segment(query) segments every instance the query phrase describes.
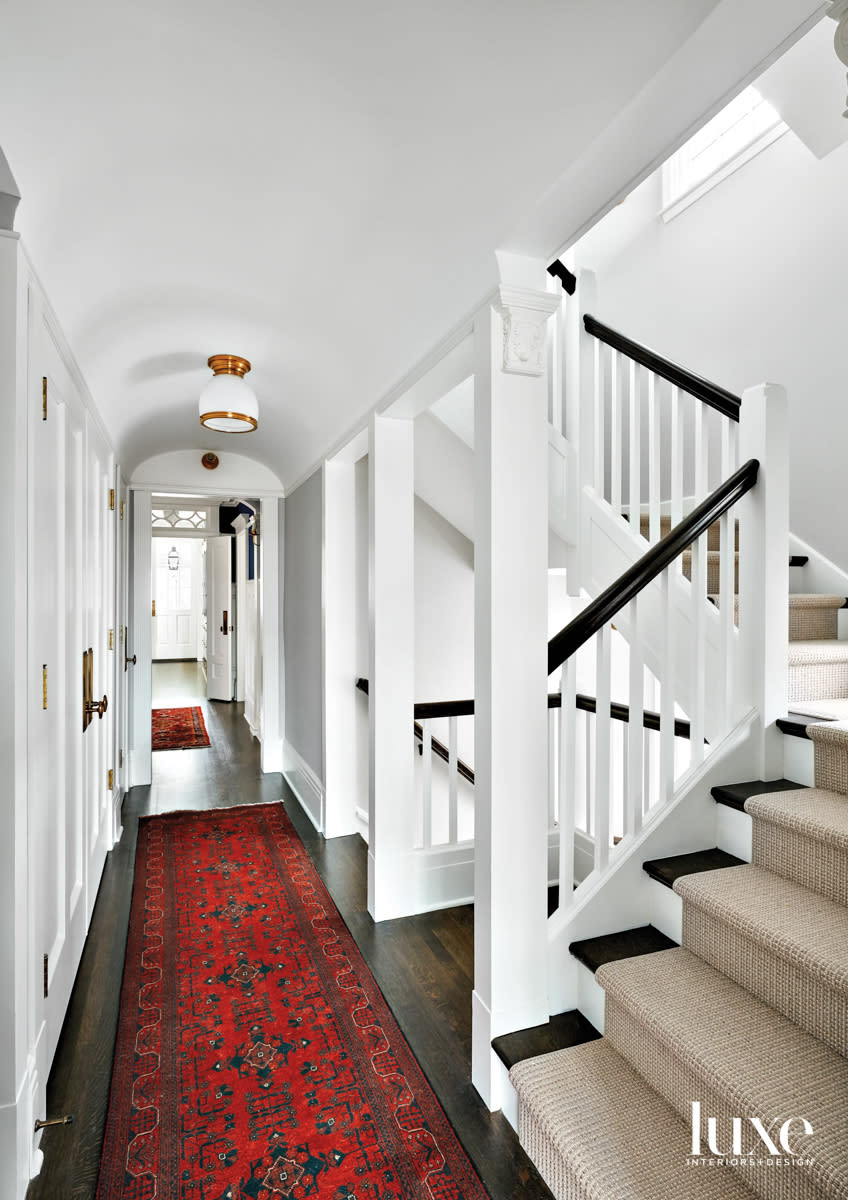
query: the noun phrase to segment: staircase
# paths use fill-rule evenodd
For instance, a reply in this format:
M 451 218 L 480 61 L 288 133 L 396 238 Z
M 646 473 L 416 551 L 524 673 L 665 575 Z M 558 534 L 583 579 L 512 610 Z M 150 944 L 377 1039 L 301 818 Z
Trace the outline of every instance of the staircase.
M 660 1200 L 684 1197 L 762 1197 L 766 1200 L 818 1200 L 848 1196 L 848 1143 L 844 1137 L 848 1091 L 848 725 L 833 720 L 810 724 L 806 731 L 815 748 L 815 787 L 806 788 L 786 780 L 715 787 L 712 796 L 750 829 L 751 862 L 715 849 L 642 863 L 655 885 L 671 887 L 681 910 L 681 945 L 649 926 L 571 944 L 582 973 L 592 972 L 600 1008 L 587 1004 L 604 1037 L 577 1013 L 561 1025 L 564 1048 L 532 1058 L 513 1034 L 495 1043 L 517 1095 L 519 1138 L 558 1200 Z M 792 708 L 838 703 L 848 695 L 848 643 L 836 638 L 841 596 L 794 594 L 789 597 L 789 664 Z

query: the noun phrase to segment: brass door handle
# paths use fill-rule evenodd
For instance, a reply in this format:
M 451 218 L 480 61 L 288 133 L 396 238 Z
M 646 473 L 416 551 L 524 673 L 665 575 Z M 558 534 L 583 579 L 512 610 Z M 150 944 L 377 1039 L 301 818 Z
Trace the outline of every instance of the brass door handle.
M 86 714 L 91 717 L 96 713 L 101 720 L 108 708 L 108 699 L 104 693 L 102 700 L 98 702 L 90 700 L 86 701 Z
M 228 634 L 228 610 L 223 610 L 223 623 L 220 628 L 220 632 L 225 636 L 229 635 Z
M 125 650 L 125 671 L 126 673 L 129 664 L 131 663 L 136 666 L 136 655 L 134 654 L 131 658 L 127 655 Z

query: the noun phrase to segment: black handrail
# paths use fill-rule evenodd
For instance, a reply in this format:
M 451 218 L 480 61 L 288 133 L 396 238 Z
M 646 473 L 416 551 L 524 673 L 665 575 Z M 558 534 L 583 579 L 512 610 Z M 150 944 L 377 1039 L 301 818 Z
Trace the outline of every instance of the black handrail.
M 564 291 L 569 295 L 573 295 L 576 289 L 577 281 L 576 277 L 558 258 L 548 266 L 547 271 L 552 277 L 560 279 Z
M 474 715 L 475 705 L 474 700 L 430 702 L 414 704 L 414 718 L 428 719 L 437 709 L 436 716 L 453 715 Z M 630 710 L 628 705 L 615 701 L 610 701 L 610 719 L 630 723 Z M 590 713 L 597 713 L 597 699 L 579 692 L 576 697 L 576 709 Z M 651 710 L 643 710 L 642 723 L 645 729 L 656 731 L 661 729 L 661 715 Z M 691 739 L 691 730 L 689 721 L 675 718 L 674 737 Z M 438 739 L 431 738 L 435 754 L 448 761 L 448 751 Z M 548 709 L 561 707 L 561 693 L 549 693 L 547 699 Z M 461 774 L 473 784 L 474 780 L 473 771 L 458 759 Z M 369 694 L 369 680 L 360 677 L 356 682 L 357 689 Z M 423 730 L 416 720 L 414 728 L 415 735 L 420 741 L 423 737 Z
M 634 361 L 649 368 L 653 373 L 667 380 L 738 423 L 741 404 L 741 398 L 713 383 L 676 364 L 603 324 L 589 314 L 584 314 L 584 327 L 589 334 L 622 353 Z
M 760 462 L 750 459 L 666 535 L 593 601 L 573 620 L 548 642 L 548 674 L 557 669 L 597 632 L 606 625 L 640 592 L 731 507 L 755 485 Z
M 438 739 L 431 735 L 431 750 L 436 756 L 449 763 L 450 759 L 449 749 Z M 474 771 L 462 760 L 457 757 L 457 773 L 473 785 L 475 781 Z M 418 722 L 414 722 L 414 736 L 423 744 L 424 731 L 422 726 Z M 423 752 L 423 745 L 419 748 L 419 752 Z

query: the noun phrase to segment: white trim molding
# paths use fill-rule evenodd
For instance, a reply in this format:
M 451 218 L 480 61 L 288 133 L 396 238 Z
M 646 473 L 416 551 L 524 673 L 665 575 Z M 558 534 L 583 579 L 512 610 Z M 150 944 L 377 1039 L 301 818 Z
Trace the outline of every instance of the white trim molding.
M 505 285 L 500 285 L 496 293 L 495 306 L 503 318 L 503 358 L 502 369 L 506 372 L 540 377 L 546 369 L 546 324 L 550 316 L 561 307 L 561 297 L 556 293 L 539 291 L 535 289 Z
M 325 820 L 325 791 L 323 783 L 301 755 L 288 740 L 284 738 L 282 774 L 286 782 L 294 793 L 304 811 L 317 831 L 323 835 Z

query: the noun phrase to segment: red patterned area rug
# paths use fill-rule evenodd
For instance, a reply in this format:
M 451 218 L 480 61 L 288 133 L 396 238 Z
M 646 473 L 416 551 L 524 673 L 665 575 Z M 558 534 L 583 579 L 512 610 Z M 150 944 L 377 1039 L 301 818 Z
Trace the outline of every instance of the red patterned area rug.
M 109 1108 L 97 1194 L 98 1200 L 407 1200 L 483 1200 L 487 1196 L 280 803 L 146 818 L 140 823 L 132 904 Z
M 153 709 L 152 714 L 152 750 L 174 750 L 204 748 L 211 744 L 206 728 L 201 707 Z

